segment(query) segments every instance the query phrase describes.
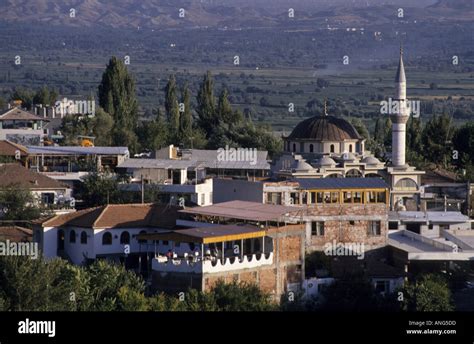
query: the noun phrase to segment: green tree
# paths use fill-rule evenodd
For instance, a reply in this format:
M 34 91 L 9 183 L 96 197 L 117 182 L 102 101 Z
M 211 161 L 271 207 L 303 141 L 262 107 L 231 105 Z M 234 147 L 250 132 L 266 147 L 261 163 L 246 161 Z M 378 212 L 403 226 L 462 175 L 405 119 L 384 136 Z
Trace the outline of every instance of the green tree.
M 213 86 L 213 81 L 211 73 L 208 71 L 204 78 L 197 95 L 197 107 L 196 111 L 198 115 L 199 127 L 203 129 L 205 133 L 207 138 L 208 138 L 214 134 L 214 131 L 218 122 L 216 116 L 216 109 L 214 93 Z
M 193 123 L 191 106 L 190 93 L 188 85 L 185 85 L 182 91 L 182 103 L 184 107 L 183 111 L 180 116 L 180 140 L 185 146 L 190 147 L 192 142 L 191 141 L 193 134 Z
M 262 291 L 257 285 L 234 281 L 231 283 L 226 284 L 224 281 L 220 280 L 216 284 L 211 291 L 214 295 L 215 301 L 220 311 L 268 311 L 275 310 L 277 306 L 272 302 L 269 294 Z
M 425 159 L 434 163 L 447 167 L 449 162 L 451 161 L 452 148 L 450 144 L 454 130 L 451 126 L 451 117 L 447 115 L 443 115 L 439 116 L 434 116 L 428 121 L 423 130 L 421 139 L 423 146 L 423 151 Z
M 42 88 L 37 91 L 33 97 L 33 104 L 38 104 L 54 106 L 58 96 L 58 93 L 54 90 L 49 90 L 49 88 L 45 86 L 42 87 Z
M 95 138 L 94 144 L 97 146 L 112 146 L 112 137 L 111 132 L 114 126 L 114 122 L 112 116 L 106 112 L 100 107 L 96 112 L 95 116 L 92 119 L 92 133 Z
M 370 140 L 370 135 L 364 123 L 358 118 L 352 118 L 350 121 L 350 122 L 361 136 L 365 139 L 368 140 Z
M 102 81 L 98 88 L 99 100 L 99 104 L 105 111 L 111 115 L 114 121 L 112 140 L 114 145 L 129 147 L 132 152 L 138 149 L 137 141 L 135 132 L 138 124 L 138 103 L 136 97 L 135 83 L 132 77 L 129 73 L 123 61 L 112 56 L 102 76 Z
M 81 199 L 86 207 L 91 207 L 109 204 L 110 203 L 120 203 L 121 196 L 116 178 L 108 174 L 93 172 L 84 178 L 78 189 L 78 198 Z
M 0 191 L 0 206 L 2 207 L 4 214 L 2 218 L 4 220 L 32 220 L 40 217 L 42 213 L 41 208 L 37 205 L 37 201 L 29 190 L 23 189 L 14 185 L 12 185 Z
M 416 280 L 406 284 L 402 290 L 403 294 L 403 309 L 407 311 L 418 311 L 416 312 L 425 311 L 452 311 L 453 307 L 451 299 L 451 293 L 448 287 L 447 281 L 442 277 L 438 275 L 429 274 L 427 275 L 423 275 Z
M 165 100 L 165 107 L 167 120 L 169 125 L 170 139 L 174 142 L 178 143 L 181 138 L 180 123 L 180 117 L 179 104 L 177 94 L 177 90 L 176 81 L 174 75 L 171 75 L 165 88 L 166 97 Z

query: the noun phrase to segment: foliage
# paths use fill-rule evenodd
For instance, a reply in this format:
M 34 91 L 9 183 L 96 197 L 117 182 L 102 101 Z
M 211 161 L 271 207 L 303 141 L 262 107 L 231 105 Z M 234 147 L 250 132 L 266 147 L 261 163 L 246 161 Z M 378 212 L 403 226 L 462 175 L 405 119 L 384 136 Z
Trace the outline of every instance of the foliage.
M 403 309 L 409 311 L 452 311 L 453 307 L 451 299 L 451 293 L 448 287 L 448 283 L 442 276 L 431 274 L 421 276 L 415 280 L 405 285 L 402 291 L 404 296 L 403 305 Z
M 29 190 L 23 189 L 13 185 L 0 191 L 0 205 L 3 209 L 4 214 L 2 218 L 4 220 L 30 220 L 38 218 L 41 216 L 41 208 L 37 205 L 37 201 Z

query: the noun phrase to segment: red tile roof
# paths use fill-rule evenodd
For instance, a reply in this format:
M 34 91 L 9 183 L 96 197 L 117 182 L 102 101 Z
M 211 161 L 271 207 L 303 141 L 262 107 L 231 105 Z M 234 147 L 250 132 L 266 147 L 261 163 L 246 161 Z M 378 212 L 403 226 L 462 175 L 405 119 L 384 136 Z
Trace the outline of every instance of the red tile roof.
M 14 108 L 7 110 L 1 114 L 0 115 L 0 121 L 7 120 L 17 120 L 36 121 L 49 121 L 49 120 L 42 117 L 36 115 L 32 113 L 28 112 L 16 107 L 14 107 Z
M 21 157 L 27 156 L 28 154 L 27 148 L 19 144 L 14 143 L 6 140 L 0 140 L 0 156 L 15 156 L 17 151 L 21 152 L 20 153 Z
M 34 222 L 44 227 L 59 227 L 72 226 L 97 229 L 108 228 L 150 227 L 171 228 L 175 228 L 178 208 L 174 207 L 151 204 L 111 204 L 109 205 L 91 208 L 71 213 L 55 216 L 46 220 L 42 220 Z
M 26 168 L 17 163 L 8 163 L 6 164 L 0 164 L 0 188 L 15 187 L 31 190 L 56 189 L 65 189 L 70 187 L 65 184 L 61 183 L 56 180 Z
M 17 226 L 1 226 L 0 229 L 0 241 L 4 241 L 9 240 L 15 242 L 20 242 L 31 241 L 32 237 L 32 230 L 25 228 Z

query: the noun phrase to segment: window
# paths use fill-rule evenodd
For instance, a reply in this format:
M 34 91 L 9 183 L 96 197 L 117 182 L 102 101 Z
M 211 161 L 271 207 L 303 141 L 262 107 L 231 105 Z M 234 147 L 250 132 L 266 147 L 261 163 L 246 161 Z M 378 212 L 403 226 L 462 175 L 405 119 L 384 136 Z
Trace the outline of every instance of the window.
M 344 198 L 344 203 L 351 203 L 353 202 L 352 193 L 350 192 L 344 192 L 343 195 L 344 193 L 343 200 Z
M 112 236 L 110 232 L 107 232 L 103 234 L 102 239 L 102 245 L 111 245 L 112 243 Z
M 349 146 L 349 152 L 352 153 L 353 152 L 353 148 L 352 144 L 350 145 Z
M 87 235 L 85 231 L 81 232 L 81 244 L 87 244 Z
M 311 235 L 314 236 L 324 236 L 324 222 L 321 221 L 311 222 Z
M 362 193 L 360 192 L 353 192 L 354 198 L 354 203 L 362 203 Z
M 129 232 L 125 231 L 121 233 L 120 240 L 120 244 L 130 244 L 130 236 Z
M 309 148 L 310 153 L 313 153 L 314 151 L 314 146 L 315 145 L 311 144 L 310 143 Z
M 293 202 L 290 204 L 299 204 L 299 193 L 290 193 L 290 195 L 291 201 L 289 202 Z
M 143 240 L 138 240 L 138 242 L 142 244 L 147 242 L 147 240 L 145 240 L 141 239 Z M 139 232 L 139 236 L 141 234 L 146 234 L 146 231 L 143 230 Z
M 269 204 L 280 205 L 281 203 L 282 196 L 281 193 L 277 192 L 268 192 L 267 195 L 267 204 Z
M 293 152 L 296 152 L 296 145 L 297 144 L 293 143 Z
M 380 236 L 381 234 L 381 221 L 369 221 L 369 233 L 367 233 L 371 236 Z
M 201 194 L 201 205 L 205 205 L 205 194 L 203 194 L 205 193 Z
M 323 203 L 323 192 L 317 192 L 317 203 Z
M 385 191 L 381 191 L 383 192 L 377 192 L 377 202 L 380 203 L 385 203 L 386 199 L 386 195 Z
M 389 292 L 389 288 L 390 284 L 388 280 L 377 280 L 375 283 L 375 291 L 378 293 L 385 293 Z
M 432 223 L 428 225 L 428 229 L 431 230 L 433 230 L 434 227 Z
M 335 152 L 335 147 L 332 143 L 330 146 L 330 152 L 333 153 Z
M 339 203 L 339 192 L 331 192 L 331 203 Z
M 69 242 L 72 243 L 76 243 L 76 232 L 73 230 L 71 230 L 70 233 Z
M 389 223 L 389 230 L 397 230 L 398 228 L 398 222 L 392 221 L 390 222 Z
M 355 225 L 355 221 L 354 220 L 350 220 L 349 222 L 351 226 L 354 226 Z

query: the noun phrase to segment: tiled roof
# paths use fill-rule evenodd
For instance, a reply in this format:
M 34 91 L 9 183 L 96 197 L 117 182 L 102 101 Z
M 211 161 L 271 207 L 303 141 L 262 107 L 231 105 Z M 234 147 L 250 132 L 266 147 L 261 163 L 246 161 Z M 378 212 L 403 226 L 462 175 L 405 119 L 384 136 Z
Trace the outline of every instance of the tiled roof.
M 4 241 L 9 240 L 15 242 L 20 242 L 31 241 L 32 237 L 32 230 L 25 228 L 17 226 L 1 226 L 0 229 L 0 241 Z
M 34 114 L 15 107 L 6 111 L 1 114 L 0 115 L 0 121 L 5 120 L 17 120 L 36 121 L 45 121 L 47 122 L 48 120 L 42 117 L 38 116 Z
M 104 206 L 90 208 L 72 213 L 55 216 L 49 219 L 36 222 L 42 225 L 42 227 L 55 227 L 74 226 L 78 227 L 99 229 L 104 228 L 115 228 L 148 227 L 175 228 L 177 213 L 177 208 L 152 204 L 112 204 Z
M 0 156 L 14 156 L 16 155 L 16 151 L 19 151 L 22 157 L 27 156 L 28 152 L 26 147 L 6 140 L 0 140 Z
M 13 186 L 30 190 L 53 189 L 62 189 L 69 188 L 67 185 L 63 184 L 56 180 L 28 169 L 16 163 L 9 163 L 5 164 L 0 164 L 0 188 L 5 188 Z

